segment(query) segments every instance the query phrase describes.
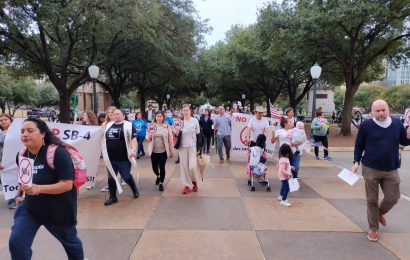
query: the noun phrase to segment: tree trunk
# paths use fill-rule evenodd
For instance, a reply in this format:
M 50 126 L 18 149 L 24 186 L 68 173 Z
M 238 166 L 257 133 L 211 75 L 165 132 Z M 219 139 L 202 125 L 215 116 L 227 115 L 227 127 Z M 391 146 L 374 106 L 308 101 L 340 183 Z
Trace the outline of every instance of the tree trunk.
M 59 95 L 59 108 L 60 112 L 59 117 L 61 123 L 70 123 L 71 119 L 70 118 L 70 94 L 68 90 L 67 89 L 63 92 L 60 92 Z
M 115 91 L 115 92 L 112 93 L 112 100 L 114 104 L 115 107 L 119 108 L 121 107 L 120 102 L 120 93 Z
M 6 108 L 5 104 L 1 104 L 0 109 L 1 107 L 2 114 L 5 114 L 6 110 Z
M 143 87 L 139 87 L 139 91 L 138 91 L 140 102 L 140 110 L 142 114 L 142 118 L 146 118 L 145 103 L 145 91 Z
M 356 92 L 358 88 L 358 84 L 356 85 L 351 85 L 350 88 L 347 84 L 345 95 L 343 110 L 343 117 L 341 130 L 340 134 L 344 136 L 350 136 L 351 134 L 351 123 L 352 117 L 353 101 L 355 93 Z

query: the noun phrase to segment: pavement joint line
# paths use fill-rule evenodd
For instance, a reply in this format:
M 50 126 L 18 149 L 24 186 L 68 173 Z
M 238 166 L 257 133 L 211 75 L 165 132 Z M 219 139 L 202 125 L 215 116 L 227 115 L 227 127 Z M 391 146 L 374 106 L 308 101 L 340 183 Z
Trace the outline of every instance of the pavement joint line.
M 332 161 L 326 161 L 332 164 L 336 167 L 342 170 L 345 168 L 341 166 Z M 405 195 L 401 193 L 401 198 L 405 199 L 406 201 L 410 202 L 410 197 Z M 306 152 L 311 155 L 313 156 L 312 151 L 311 153 L 310 149 L 305 148 L 305 152 Z M 364 179 L 362 175 L 358 174 L 360 179 Z

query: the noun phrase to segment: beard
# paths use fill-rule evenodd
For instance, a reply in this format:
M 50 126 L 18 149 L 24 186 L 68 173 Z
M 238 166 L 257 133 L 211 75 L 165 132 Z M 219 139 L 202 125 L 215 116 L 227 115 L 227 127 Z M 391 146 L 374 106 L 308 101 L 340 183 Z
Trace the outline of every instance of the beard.
M 386 120 L 387 119 L 387 115 L 377 115 L 379 116 L 375 116 L 375 119 L 380 122 L 382 122 Z

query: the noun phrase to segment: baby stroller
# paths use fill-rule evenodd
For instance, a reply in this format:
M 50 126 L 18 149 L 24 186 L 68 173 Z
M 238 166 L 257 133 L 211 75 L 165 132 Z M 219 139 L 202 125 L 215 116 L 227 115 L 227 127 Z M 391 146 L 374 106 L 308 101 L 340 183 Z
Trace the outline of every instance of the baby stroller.
M 255 191 L 255 186 L 254 184 L 257 179 L 261 184 L 266 185 L 266 191 L 271 192 L 269 180 L 267 174 L 267 169 L 266 162 L 267 160 L 265 148 L 266 144 L 266 138 L 264 134 L 260 134 L 257 139 L 256 144 L 248 149 L 248 157 L 247 174 L 249 174 L 248 185 L 251 191 Z

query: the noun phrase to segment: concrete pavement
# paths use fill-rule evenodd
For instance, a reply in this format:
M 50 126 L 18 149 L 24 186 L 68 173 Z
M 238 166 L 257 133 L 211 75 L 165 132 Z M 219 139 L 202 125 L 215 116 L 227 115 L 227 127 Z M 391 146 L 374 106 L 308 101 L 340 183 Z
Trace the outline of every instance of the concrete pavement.
M 149 158 L 144 157 L 138 161 L 141 175 L 138 185 L 141 196 L 137 199 L 132 199 L 130 189 L 125 185 L 123 194 L 119 196 L 119 203 L 106 207 L 102 204 L 109 195 L 98 190 L 106 184 L 106 172 L 101 163 L 101 173 L 98 177 L 96 190 L 82 191 L 78 203 L 78 229 L 85 248 L 85 255 L 89 259 L 304 259 L 410 259 L 410 226 L 408 219 L 410 212 L 410 202 L 402 199 L 387 216 L 388 225 L 381 228 L 379 242 L 369 242 L 366 238 L 367 227 L 366 206 L 363 179 L 352 187 L 335 177 L 341 169 L 333 163 L 322 160 L 318 161 L 308 154 L 304 154 L 301 163 L 301 190 L 290 194 L 289 200 L 293 207 L 287 208 L 281 207 L 277 200 L 280 184 L 276 176 L 276 167 L 273 162 L 269 163 L 272 192 L 266 192 L 262 185 L 257 185 L 255 193 L 248 190 L 245 168 L 245 157 L 233 157 L 230 162 L 219 166 L 213 153 L 213 165 L 208 168 L 204 182 L 199 181 L 199 192 L 181 195 L 182 187 L 179 176 L 179 168 L 171 159 L 167 164 L 167 174 L 165 192 L 159 193 L 154 183 L 155 177 L 151 170 Z M 33 259 L 65 259 L 64 249 L 47 231 L 41 229 L 33 243 Z M 0 207 L 0 259 L 10 259 L 7 243 L 12 223 L 13 211 L 7 209 L 4 201 Z M 343 165 L 349 159 L 332 152 L 335 164 Z

